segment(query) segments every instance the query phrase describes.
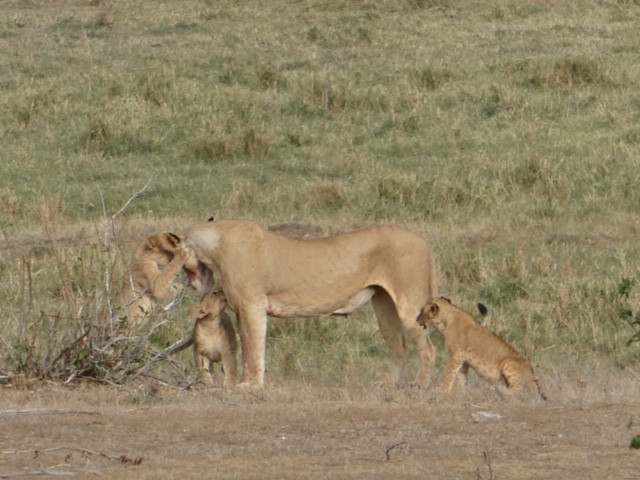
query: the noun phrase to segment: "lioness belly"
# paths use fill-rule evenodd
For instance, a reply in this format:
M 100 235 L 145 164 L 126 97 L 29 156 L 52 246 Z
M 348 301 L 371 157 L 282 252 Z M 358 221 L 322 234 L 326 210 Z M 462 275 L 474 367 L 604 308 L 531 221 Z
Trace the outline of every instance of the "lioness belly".
M 333 301 L 330 301 L 320 295 L 316 301 L 298 302 L 288 299 L 284 300 L 276 296 L 270 297 L 267 312 L 269 316 L 281 318 L 301 317 L 305 317 L 336 314 L 341 315 L 346 315 L 351 313 L 371 299 L 375 292 L 375 288 L 369 287 L 362 290 L 355 295 Z

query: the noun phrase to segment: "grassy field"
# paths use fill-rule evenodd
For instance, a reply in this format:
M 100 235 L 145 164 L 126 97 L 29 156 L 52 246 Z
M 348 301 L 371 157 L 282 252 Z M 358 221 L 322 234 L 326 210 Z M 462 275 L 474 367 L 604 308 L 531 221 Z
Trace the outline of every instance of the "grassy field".
M 133 246 L 147 234 L 167 229 L 180 233 L 186 226 L 209 216 L 252 219 L 266 226 L 281 222 L 316 223 L 330 233 L 371 223 L 397 223 L 417 231 L 432 243 L 440 266 L 440 291 L 470 311 L 478 300 L 490 307 L 492 328 L 534 361 L 543 383 L 579 385 L 619 375 L 637 379 L 640 335 L 640 69 L 638 39 L 639 5 L 631 0 L 526 1 L 428 0 L 173 1 L 0 0 L 0 354 L 0 378 L 14 383 L 16 374 L 71 383 L 80 375 L 122 384 L 158 350 L 190 332 L 187 310 L 195 300 L 194 293 L 132 335 L 113 344 L 114 332 L 96 328 L 80 339 L 119 289 Z M 366 386 L 385 377 L 387 352 L 369 308 L 348 319 L 274 320 L 269 326 L 267 382 Z M 156 372 L 165 383 L 186 384 L 194 370 L 188 351 Z

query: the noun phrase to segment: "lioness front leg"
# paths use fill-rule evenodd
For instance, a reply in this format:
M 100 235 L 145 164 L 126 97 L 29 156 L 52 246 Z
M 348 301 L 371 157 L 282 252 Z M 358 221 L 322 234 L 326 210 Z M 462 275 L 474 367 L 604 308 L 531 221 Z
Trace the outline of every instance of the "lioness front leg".
M 239 388 L 263 388 L 264 384 L 265 358 L 266 343 L 267 321 L 266 310 L 254 307 L 240 308 L 236 310 L 238 317 L 238 323 L 240 338 L 243 361 L 243 373 L 241 381 L 238 385 Z

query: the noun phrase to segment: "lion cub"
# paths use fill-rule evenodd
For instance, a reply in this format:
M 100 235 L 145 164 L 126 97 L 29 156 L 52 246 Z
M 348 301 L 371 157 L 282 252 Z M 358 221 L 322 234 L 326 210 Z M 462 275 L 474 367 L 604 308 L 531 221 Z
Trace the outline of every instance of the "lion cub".
M 196 320 L 193 335 L 195 363 L 200 372 L 202 382 L 208 387 L 214 387 L 210 369 L 215 362 L 221 362 L 224 374 L 224 388 L 229 389 L 235 387 L 237 372 L 237 361 L 236 356 L 238 347 L 234 328 L 228 315 L 223 311 L 227 305 L 226 297 L 222 290 L 217 290 L 204 295 L 200 303 L 191 308 L 189 315 Z
M 156 303 L 168 304 L 165 308 L 169 308 L 184 288 L 182 284 L 175 282 L 175 278 L 180 272 L 185 262 L 189 259 L 190 253 L 185 247 L 181 238 L 168 232 L 164 232 L 159 235 L 150 235 L 137 246 L 132 258 L 130 268 L 130 274 L 124 282 L 120 293 L 120 297 L 128 323 L 132 326 L 137 326 L 145 320 Z
M 483 379 L 493 383 L 505 382 L 506 392 L 513 395 L 521 393 L 538 394 L 541 398 L 546 399 L 540 390 L 531 366 L 527 360 L 519 355 L 516 350 L 495 334 L 481 325 L 468 313 L 456 307 L 447 298 L 439 297 L 426 303 L 416 321 L 426 329 L 432 326 L 438 328 L 444 335 L 449 357 L 445 370 L 441 390 L 450 391 L 458 372 L 462 372 L 464 384 L 469 367 L 473 368 Z

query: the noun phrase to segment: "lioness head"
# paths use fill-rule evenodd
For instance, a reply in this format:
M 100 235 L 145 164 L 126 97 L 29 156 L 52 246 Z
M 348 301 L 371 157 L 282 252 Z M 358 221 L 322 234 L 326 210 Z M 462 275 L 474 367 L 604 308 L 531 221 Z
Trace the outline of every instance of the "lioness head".
M 200 303 L 195 305 L 190 309 L 189 316 L 193 319 L 202 319 L 210 316 L 213 318 L 217 317 L 226 307 L 227 303 L 225 295 L 222 289 L 207 293 L 202 299 Z

